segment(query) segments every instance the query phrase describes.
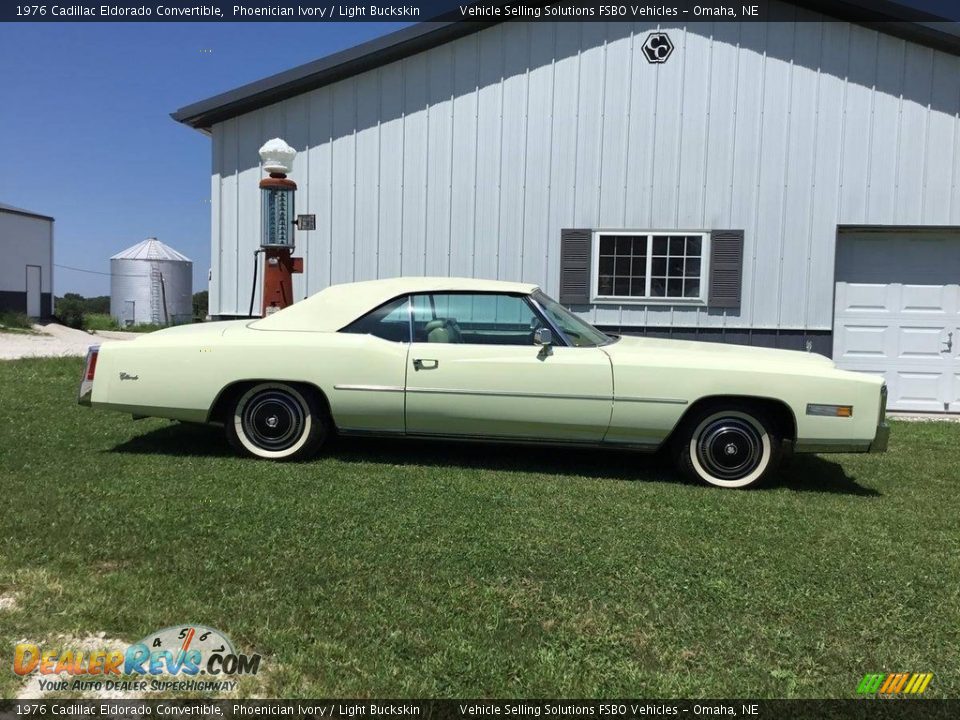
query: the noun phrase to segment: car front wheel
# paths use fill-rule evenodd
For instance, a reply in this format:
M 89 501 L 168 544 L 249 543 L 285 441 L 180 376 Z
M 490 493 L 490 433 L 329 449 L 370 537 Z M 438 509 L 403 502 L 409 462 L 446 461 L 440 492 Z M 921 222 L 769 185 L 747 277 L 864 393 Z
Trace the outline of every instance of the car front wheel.
M 313 396 L 296 387 L 283 383 L 260 383 L 240 394 L 225 424 L 227 436 L 233 446 L 242 453 L 253 457 L 276 460 L 302 460 L 314 455 L 326 439 L 328 432 L 325 414 Z
M 778 466 L 781 458 L 781 440 L 774 424 L 766 414 L 757 409 L 745 406 L 715 407 L 706 409 L 698 413 L 686 423 L 677 440 L 677 461 L 682 472 L 693 479 L 714 486 L 728 488 L 740 488 L 755 487 L 766 479 Z

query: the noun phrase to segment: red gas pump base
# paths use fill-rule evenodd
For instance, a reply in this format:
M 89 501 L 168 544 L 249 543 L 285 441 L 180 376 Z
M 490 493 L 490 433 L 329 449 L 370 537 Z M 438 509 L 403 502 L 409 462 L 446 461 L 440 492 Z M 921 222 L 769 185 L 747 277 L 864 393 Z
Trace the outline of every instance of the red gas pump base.
M 293 274 L 303 273 L 303 258 L 292 257 L 292 249 L 286 248 L 269 247 L 264 249 L 263 296 L 262 315 L 265 316 L 293 304 Z

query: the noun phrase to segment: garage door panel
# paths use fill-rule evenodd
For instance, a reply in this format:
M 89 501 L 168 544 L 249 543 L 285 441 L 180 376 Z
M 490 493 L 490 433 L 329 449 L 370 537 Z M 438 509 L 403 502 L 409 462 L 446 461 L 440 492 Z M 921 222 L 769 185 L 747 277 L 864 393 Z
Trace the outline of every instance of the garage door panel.
M 942 399 L 949 390 L 950 375 L 940 372 L 897 371 L 893 399 L 902 409 L 922 411 L 940 412 L 944 411 L 944 403 Z M 888 385 L 888 393 L 892 389 Z
M 838 335 L 838 358 L 851 359 L 875 358 L 880 359 L 886 358 L 888 354 L 889 335 L 892 329 L 885 325 L 851 325 L 847 324 Z
M 927 314 L 944 315 L 957 311 L 952 305 L 957 293 L 957 285 L 932 286 L 904 285 L 902 289 L 902 304 L 901 311 L 905 314 Z
M 897 357 L 908 360 L 931 360 L 939 364 L 944 364 L 944 358 L 942 352 L 943 339 L 945 335 L 943 325 L 937 326 L 902 326 L 898 327 L 899 335 L 897 345 L 899 349 Z
M 907 411 L 960 412 L 960 359 L 955 351 L 948 351 L 950 332 L 957 341 L 960 336 L 960 232 L 953 230 L 913 233 L 891 229 L 887 231 L 861 234 L 841 233 L 838 241 L 834 328 L 834 357 L 839 367 L 862 372 L 882 373 L 887 381 L 890 409 Z
M 844 284 L 846 291 L 842 299 L 838 292 L 838 308 L 851 313 L 876 312 L 884 313 L 889 312 L 891 304 L 890 287 L 885 285 L 849 284 Z

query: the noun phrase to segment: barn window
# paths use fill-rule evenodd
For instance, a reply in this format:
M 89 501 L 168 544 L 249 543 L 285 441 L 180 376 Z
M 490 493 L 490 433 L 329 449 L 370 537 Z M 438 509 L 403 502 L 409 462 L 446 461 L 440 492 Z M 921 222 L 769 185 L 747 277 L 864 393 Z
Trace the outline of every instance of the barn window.
M 710 234 L 705 232 L 672 231 L 668 232 L 598 231 L 593 236 L 594 269 L 592 294 L 595 301 L 614 300 L 618 301 L 669 302 L 705 302 L 707 295 L 707 269 L 709 254 Z

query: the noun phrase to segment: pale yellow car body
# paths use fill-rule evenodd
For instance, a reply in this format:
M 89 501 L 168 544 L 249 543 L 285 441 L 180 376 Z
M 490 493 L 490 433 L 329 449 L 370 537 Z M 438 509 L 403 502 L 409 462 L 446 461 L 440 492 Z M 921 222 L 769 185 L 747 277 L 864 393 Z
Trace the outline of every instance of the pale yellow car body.
M 480 345 L 396 342 L 339 330 L 371 310 L 401 295 L 446 291 L 529 294 L 537 289 L 535 285 L 459 278 L 400 278 L 336 285 L 267 318 L 187 325 L 155 332 L 129 342 L 106 342 L 100 347 L 94 382 L 86 400 L 95 408 L 195 422 L 214 422 L 217 400 L 234 384 L 260 380 L 308 384 L 322 392 L 337 430 L 343 433 L 402 435 L 585 444 L 653 450 L 661 446 L 691 407 L 707 398 L 760 398 L 782 403 L 793 417 L 794 437 L 785 438 L 796 452 L 863 451 L 886 449 L 883 382 L 880 376 L 838 370 L 832 361 L 818 354 L 721 344 L 624 336 L 600 347 Z M 850 417 L 808 415 L 808 404 L 853 407 Z M 413 360 L 423 357 L 437 364 L 429 369 L 415 369 Z

